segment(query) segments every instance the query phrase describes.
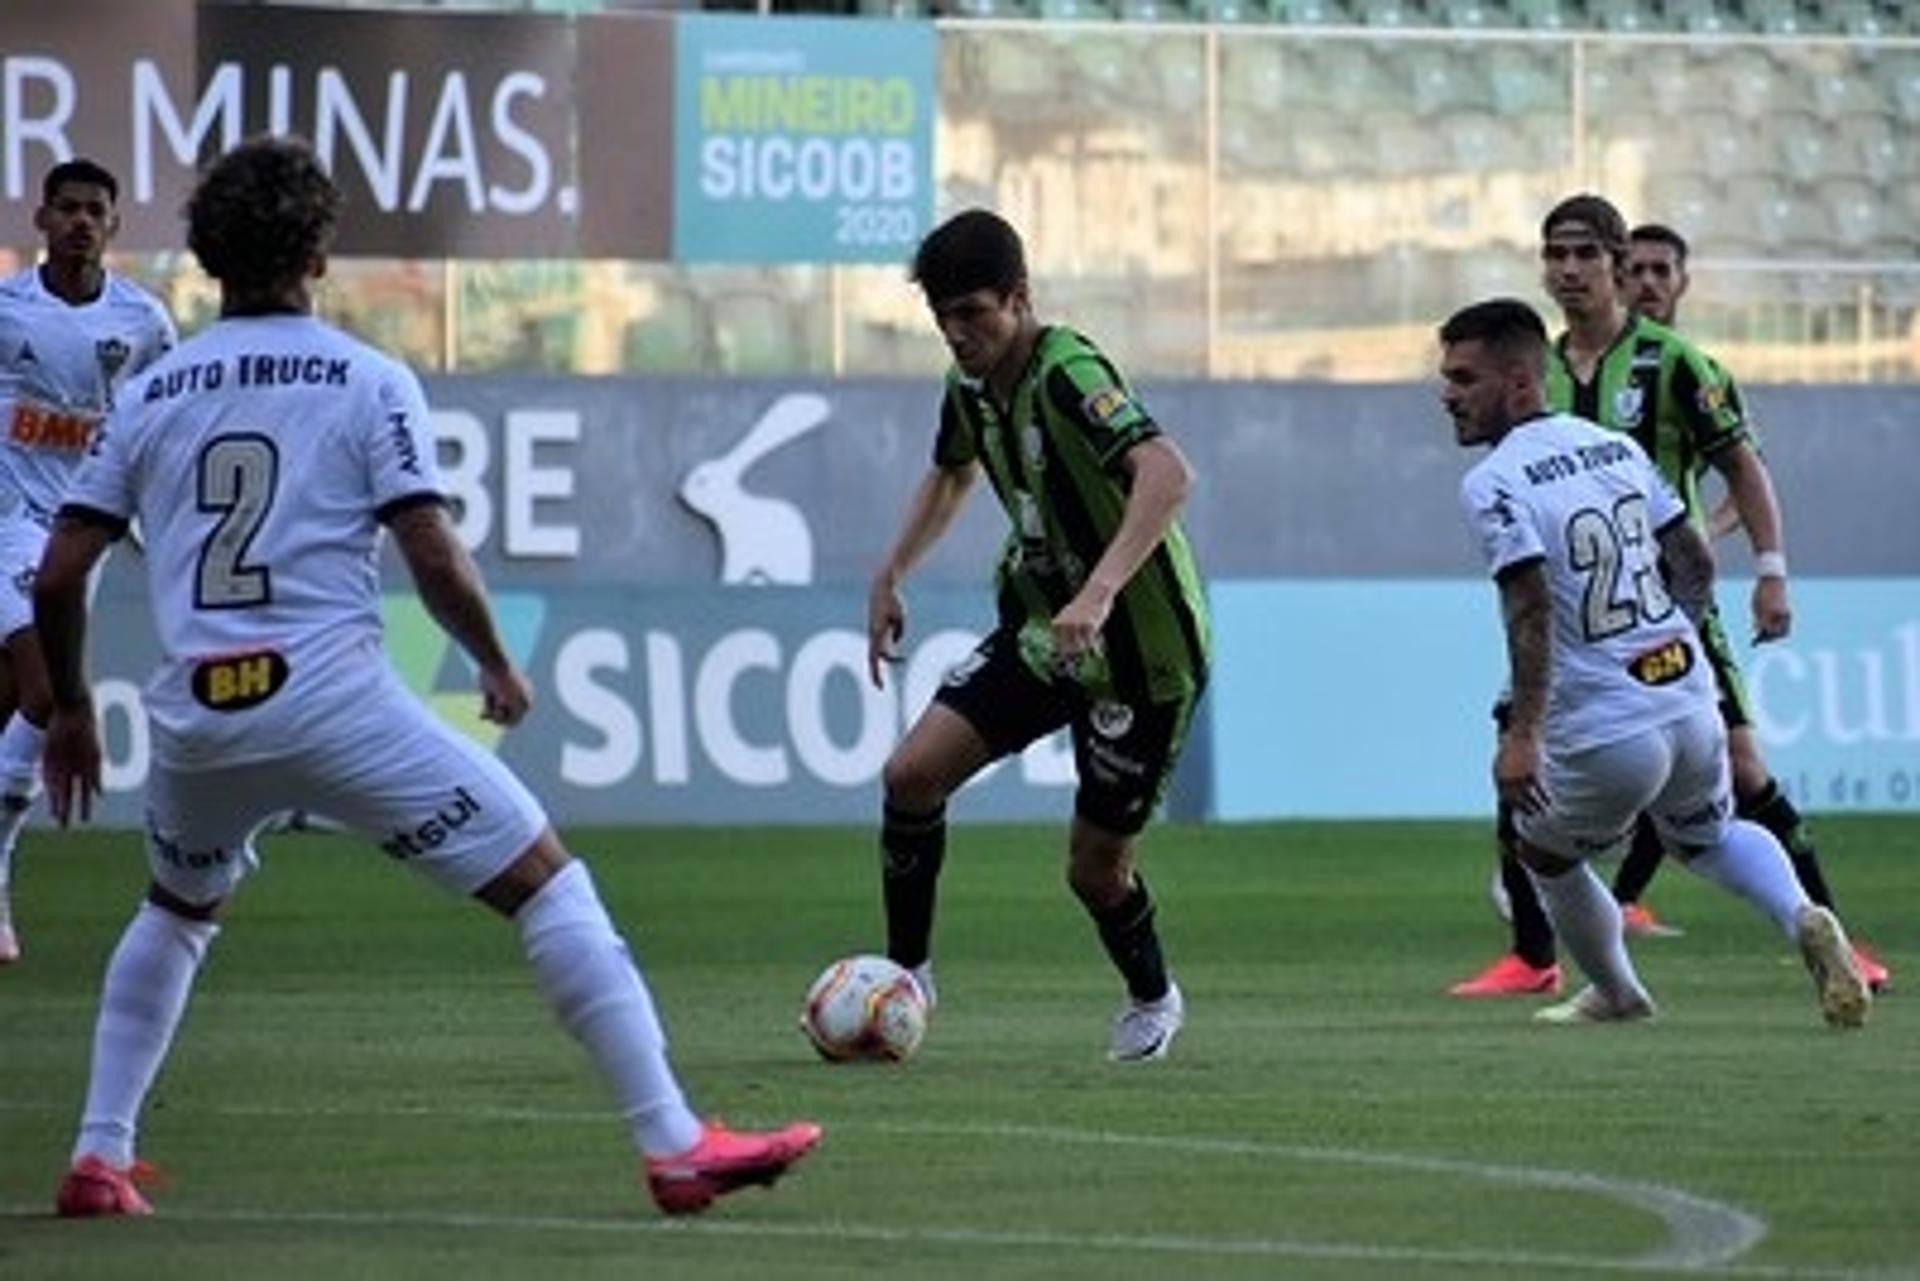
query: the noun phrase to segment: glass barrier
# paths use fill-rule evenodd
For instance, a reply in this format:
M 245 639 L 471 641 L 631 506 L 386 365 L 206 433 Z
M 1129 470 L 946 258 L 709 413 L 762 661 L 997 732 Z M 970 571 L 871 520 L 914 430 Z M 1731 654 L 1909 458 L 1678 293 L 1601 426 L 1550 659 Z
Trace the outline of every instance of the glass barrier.
M 1135 376 L 1397 380 L 1429 377 L 1434 324 L 1462 302 L 1502 292 L 1543 304 L 1536 255 L 1538 219 L 1557 198 L 1579 189 L 1605 190 L 1632 219 L 1669 222 L 1693 241 L 1695 260 L 1681 324 L 1748 381 L 1896 382 L 1920 376 L 1920 40 L 1474 27 L 1317 26 L 1250 4 L 1230 6 L 1238 22 L 943 20 L 937 212 L 991 204 L 1027 233 L 1040 312 L 1093 334 Z M 431 370 L 926 375 L 944 358 L 904 266 L 742 268 L 623 262 L 338 260 L 321 297 L 326 314 Z M 211 315 L 215 295 L 185 253 L 124 260 L 117 265 L 161 291 L 189 332 Z M 552 0 L 552 12 L 642 7 Z M 1191 17 L 1192 8 L 1138 11 L 1133 16 Z

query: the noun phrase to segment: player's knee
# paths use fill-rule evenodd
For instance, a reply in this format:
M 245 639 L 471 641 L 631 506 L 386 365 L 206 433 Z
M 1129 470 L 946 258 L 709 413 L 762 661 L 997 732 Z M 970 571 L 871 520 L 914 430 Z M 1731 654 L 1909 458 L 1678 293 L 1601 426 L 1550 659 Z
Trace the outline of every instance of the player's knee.
M 1546 851 L 1523 840 L 1516 843 L 1516 855 L 1528 869 L 1538 875 L 1550 878 L 1558 878 L 1575 870 L 1580 865 L 1577 861 Z
M 888 760 L 882 770 L 883 791 L 888 804 L 898 809 L 915 813 L 925 813 L 938 808 L 946 802 L 948 790 L 940 774 L 923 754 L 896 751 Z

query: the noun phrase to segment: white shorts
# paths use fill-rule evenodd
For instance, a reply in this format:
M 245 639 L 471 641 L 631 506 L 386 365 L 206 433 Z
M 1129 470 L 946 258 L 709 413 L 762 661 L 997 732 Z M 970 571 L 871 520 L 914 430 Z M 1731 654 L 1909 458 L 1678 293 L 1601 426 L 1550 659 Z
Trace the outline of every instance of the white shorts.
M 1618 741 L 1562 757 L 1548 753 L 1541 772 L 1550 803 L 1544 814 L 1515 814 L 1517 832 L 1528 844 L 1570 860 L 1618 855 L 1629 840 L 1638 813 L 1647 812 L 1669 847 L 1684 852 L 1704 849 L 1718 843 L 1734 810 L 1723 720 L 1717 708 L 1708 703 L 1686 717 Z
M 33 598 L 34 583 L 49 536 L 49 529 L 16 511 L 0 518 L 0 594 L 0 641 L 33 625 Z
M 313 722 L 290 754 L 228 766 L 175 766 L 156 756 L 148 783 L 147 846 L 152 878 L 166 890 L 193 904 L 204 905 L 228 896 L 258 863 L 252 836 L 271 815 L 300 808 L 334 819 L 454 893 L 469 896 L 504 871 L 549 825 L 544 809 L 523 783 L 496 757 L 441 721 L 396 680 L 389 680 L 376 698 L 356 700 Z

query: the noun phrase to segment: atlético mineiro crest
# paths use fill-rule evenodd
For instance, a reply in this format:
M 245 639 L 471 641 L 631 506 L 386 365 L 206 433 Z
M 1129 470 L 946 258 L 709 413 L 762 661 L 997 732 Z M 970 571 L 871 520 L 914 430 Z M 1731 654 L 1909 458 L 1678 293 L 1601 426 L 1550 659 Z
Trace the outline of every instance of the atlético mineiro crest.
M 107 407 L 112 407 L 112 390 L 118 380 L 119 373 L 126 365 L 131 355 L 131 349 L 125 341 L 116 336 L 98 340 L 95 345 L 96 359 L 102 374 L 103 383 L 107 389 Z

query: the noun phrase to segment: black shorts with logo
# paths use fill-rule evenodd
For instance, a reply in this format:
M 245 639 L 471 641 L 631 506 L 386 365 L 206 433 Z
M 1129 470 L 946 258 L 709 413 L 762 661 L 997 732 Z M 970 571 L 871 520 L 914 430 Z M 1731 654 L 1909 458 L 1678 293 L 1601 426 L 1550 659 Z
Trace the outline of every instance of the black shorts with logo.
M 1080 685 L 1068 679 L 1046 680 L 1034 674 L 1021 657 L 1016 633 L 1003 627 L 986 636 L 971 656 L 947 675 L 935 698 L 968 721 L 997 757 L 1011 755 L 1062 727 L 1070 727 L 1079 782 L 1074 800 L 1077 815 L 1122 837 L 1137 834 L 1147 823 L 1171 779 L 1190 724 L 1199 692 L 1173 702 L 1124 702 L 1092 698 Z

